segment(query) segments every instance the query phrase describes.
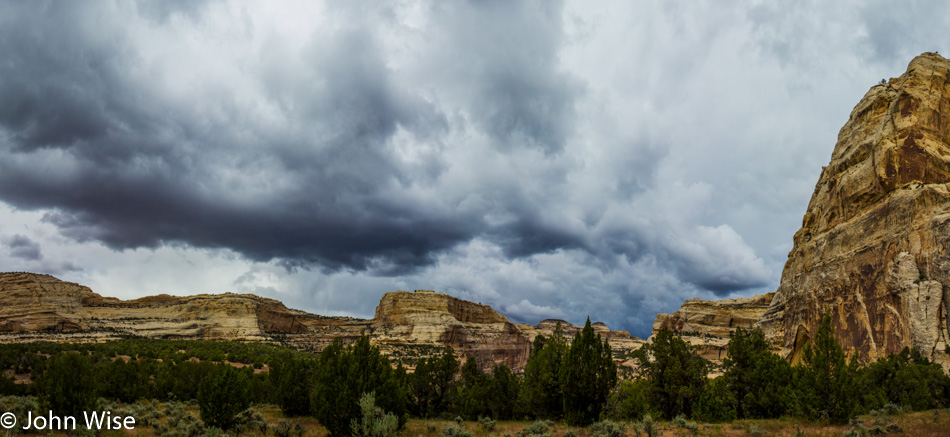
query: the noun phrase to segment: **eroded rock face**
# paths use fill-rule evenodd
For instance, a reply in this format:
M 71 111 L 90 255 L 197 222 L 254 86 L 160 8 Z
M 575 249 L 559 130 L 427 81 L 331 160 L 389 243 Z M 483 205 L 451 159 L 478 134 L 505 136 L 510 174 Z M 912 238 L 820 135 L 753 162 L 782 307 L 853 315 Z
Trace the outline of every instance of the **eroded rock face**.
M 435 345 L 448 346 L 465 357 L 474 357 L 484 369 L 497 364 L 505 364 L 512 368 L 521 369 L 527 361 L 531 343 L 515 324 L 488 306 L 465 301 L 448 295 L 426 290 L 411 292 L 401 291 L 385 293 L 381 300 L 372 323 L 376 329 L 373 333 L 374 339 L 379 345 Z
M 777 346 L 792 362 L 799 360 L 804 346 L 810 341 L 823 314 L 831 313 L 840 343 L 866 361 L 911 347 L 947 366 L 948 308 L 947 290 L 950 285 L 950 131 L 950 62 L 937 54 L 925 53 L 912 61 L 903 75 L 870 89 L 841 130 L 829 165 L 824 167 L 784 269 L 781 283 L 769 308 L 759 323 Z
M 774 292 L 749 298 L 712 301 L 697 299 L 686 300 L 679 310 L 671 314 L 662 313 L 657 315 L 653 325 L 654 332 L 665 329 L 680 333 L 687 342 L 698 347 L 700 355 L 713 362 L 719 362 L 726 357 L 728 343 L 737 328 L 750 329 L 769 308 Z
M 658 315 L 653 329 L 667 328 L 687 334 L 684 338 L 699 346 L 703 355 L 715 361 L 723 356 L 733 323 L 746 324 L 759 313 L 755 326 L 761 326 L 779 353 L 794 363 L 800 361 L 803 349 L 812 339 L 823 314 L 831 314 L 838 339 L 845 349 L 865 362 L 911 347 L 950 369 L 947 353 L 950 303 L 950 169 L 950 61 L 934 53 L 926 53 L 912 60 L 903 76 L 872 87 L 853 111 L 840 133 L 829 165 L 823 168 L 787 262 L 777 292 L 751 298 L 758 301 L 752 311 L 721 301 L 688 300 L 678 312 Z
M 367 320 L 343 317 L 326 317 L 288 308 L 278 301 L 247 294 L 198 295 L 181 297 L 166 295 L 151 296 L 127 301 L 103 297 L 84 286 L 59 280 L 51 276 L 28 273 L 0 273 L 0 342 L 45 341 L 95 342 L 117 339 L 127 334 L 155 338 L 280 342 L 302 350 L 320 351 L 338 337 L 349 343 L 365 332 L 382 352 L 410 366 L 419 358 L 439 353 L 442 347 L 452 347 L 461 358 L 474 357 L 485 371 L 497 364 L 505 364 L 517 372 L 524 368 L 535 334 L 553 334 L 554 324 L 547 320 L 536 326 L 515 324 L 488 306 L 465 301 L 448 295 L 424 290 L 413 292 L 398 291 L 384 294 L 373 319 Z M 625 331 L 610 331 L 604 324 L 594 324 L 594 329 L 610 341 L 615 351 L 624 352 L 643 343 Z M 563 330 L 569 339 L 580 328 L 564 322 Z

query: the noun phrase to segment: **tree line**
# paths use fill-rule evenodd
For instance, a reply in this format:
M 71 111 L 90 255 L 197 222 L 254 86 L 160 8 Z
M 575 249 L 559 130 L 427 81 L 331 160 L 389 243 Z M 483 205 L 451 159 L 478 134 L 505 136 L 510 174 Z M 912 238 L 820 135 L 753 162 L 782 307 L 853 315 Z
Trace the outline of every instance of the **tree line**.
M 635 353 L 641 369 L 639 378 L 621 382 L 611 395 L 608 413 L 616 417 L 635 419 L 650 414 L 667 419 L 681 417 L 710 422 L 721 422 L 739 419 L 761 419 L 787 416 L 834 423 L 845 423 L 854 416 L 888 408 L 920 410 L 950 406 L 950 378 L 939 365 L 909 348 L 866 365 L 859 365 L 856 353 L 849 360 L 835 336 L 831 316 L 824 315 L 813 341 L 804 347 L 802 362 L 794 366 L 773 352 L 761 329 L 737 329 L 727 347 L 727 357 L 723 363 L 723 374 L 713 379 L 707 378 L 710 366 L 686 341 L 668 330 L 658 331 L 653 340 Z
M 485 372 L 472 357 L 461 363 L 451 349 L 417 361 L 411 371 L 400 364 L 395 365 L 363 336 L 347 346 L 339 338 L 317 355 L 273 346 L 261 347 L 259 356 L 244 357 L 267 363 L 269 372 L 254 371 L 264 364 L 237 368 L 222 361 L 249 351 L 230 343 L 168 345 L 155 341 L 132 340 L 124 345 L 5 345 L 0 352 L 0 368 L 32 371 L 32 385 L 14 384 L 5 376 L 0 377 L 0 394 L 36 395 L 44 407 L 63 413 L 86 410 L 100 397 L 125 402 L 146 399 L 196 401 L 204 422 L 228 430 L 250 403 L 276 404 L 288 416 L 313 416 L 334 435 L 351 435 L 368 412 L 391 420 L 393 426 L 401 427 L 409 417 L 453 419 L 560 419 L 574 426 L 585 426 L 604 418 L 639 421 L 648 415 L 668 419 L 685 418 L 710 422 L 790 416 L 841 423 L 856 415 L 892 406 L 917 410 L 950 406 L 950 379 L 940 366 L 909 349 L 863 366 L 853 357 L 849 360 L 835 337 L 830 317 L 824 317 L 812 342 L 805 347 L 802 362 L 794 366 L 773 352 L 761 329 L 737 329 L 728 345 L 721 376 L 709 379 L 710 363 L 677 334 L 667 330 L 658 331 L 651 342 L 633 354 L 638 365 L 637 378 L 620 381 L 609 344 L 593 331 L 589 320 L 570 342 L 558 327 L 551 337 L 537 336 L 522 376 L 501 364 Z M 219 361 L 193 359 L 184 348 L 190 347 Z M 148 358 L 134 350 L 162 350 Z M 120 353 L 134 356 L 128 363 L 115 355 Z

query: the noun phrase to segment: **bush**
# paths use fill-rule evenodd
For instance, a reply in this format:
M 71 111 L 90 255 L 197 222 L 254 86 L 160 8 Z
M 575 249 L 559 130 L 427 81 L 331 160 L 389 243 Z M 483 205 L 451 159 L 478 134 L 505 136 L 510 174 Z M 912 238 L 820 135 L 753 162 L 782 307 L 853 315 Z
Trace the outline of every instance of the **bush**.
M 277 425 L 272 426 L 271 429 L 275 436 L 276 437 L 301 437 L 304 431 L 303 427 L 298 423 L 284 420 L 280 420 Z
M 89 357 L 75 353 L 61 353 L 50 358 L 46 367 L 35 383 L 42 409 L 54 411 L 57 415 L 64 416 L 82 417 L 83 412 L 95 410 L 95 380 L 93 374 L 92 364 Z
M 466 430 L 458 425 L 448 425 L 442 429 L 441 437 L 472 437 L 472 433 Z
M 367 335 L 362 335 L 351 347 L 344 347 L 341 339 L 337 338 L 333 343 L 322 351 L 314 375 L 314 385 L 310 402 L 315 418 L 335 437 L 340 437 L 350 434 L 353 420 L 360 420 L 362 416 L 359 400 L 362 395 L 369 392 L 375 392 L 375 404 L 395 416 L 400 427 L 405 423 L 406 397 L 404 382 L 398 371 L 392 368 L 388 359 L 380 353 L 378 347 L 371 346 Z
M 642 419 L 637 428 L 641 430 L 649 437 L 653 437 L 659 435 L 656 424 L 654 420 L 650 414 L 645 414 Z
M 358 402 L 361 412 L 361 420 L 353 419 L 351 422 L 351 431 L 353 436 L 366 437 L 394 437 L 399 427 L 398 419 L 394 414 L 388 413 L 375 405 L 375 393 L 371 392 L 363 395 Z
M 539 420 L 524 428 L 517 434 L 521 437 L 534 436 L 538 436 L 547 435 L 550 427 L 546 422 Z
M 606 420 L 604 421 L 596 422 L 590 426 L 591 437 L 625 437 L 625 427 L 621 424 Z
M 214 373 L 202 381 L 198 390 L 198 403 L 201 419 L 210 426 L 216 427 L 227 430 L 238 424 L 237 416 L 249 407 L 250 402 L 247 395 L 248 379 L 244 372 L 229 365 L 222 365 L 217 367 Z
M 261 412 L 253 408 L 250 408 L 239 414 L 236 421 L 237 423 L 236 434 L 240 434 L 245 431 L 254 432 L 264 435 L 269 428 L 265 418 Z
M 605 412 L 608 417 L 618 420 L 640 420 L 649 410 L 650 406 L 647 399 L 648 381 L 641 379 L 634 380 L 624 380 L 619 383 L 611 393 L 605 407 Z
M 478 421 L 484 431 L 489 432 L 494 430 L 496 423 L 496 421 L 490 418 L 486 417 L 478 417 Z

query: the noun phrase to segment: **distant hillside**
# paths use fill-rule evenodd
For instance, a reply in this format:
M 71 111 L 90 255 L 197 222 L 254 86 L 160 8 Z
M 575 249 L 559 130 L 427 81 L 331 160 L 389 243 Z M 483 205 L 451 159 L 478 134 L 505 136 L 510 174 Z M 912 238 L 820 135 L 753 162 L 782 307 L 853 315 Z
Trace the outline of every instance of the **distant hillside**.
M 52 276 L 32 273 L 0 273 L 0 342 L 52 341 L 57 342 L 99 342 L 130 336 L 171 339 L 229 340 L 255 342 L 278 342 L 298 349 L 319 351 L 338 336 L 349 342 L 365 331 L 384 353 L 409 365 L 418 357 L 429 356 L 447 345 L 465 357 L 474 357 L 483 368 L 503 363 L 514 369 L 522 369 L 527 360 L 532 339 L 538 334 L 551 335 L 557 321 L 544 321 L 535 326 L 513 323 L 490 307 L 427 290 L 390 292 L 383 295 L 374 318 L 369 320 L 322 316 L 288 308 L 279 301 L 248 294 L 195 295 L 182 297 L 159 295 L 125 301 L 115 298 L 101 296 L 85 286 L 60 280 Z M 632 351 L 644 342 L 624 331 L 610 331 L 604 324 L 595 324 L 595 329 L 609 340 L 617 354 Z M 563 329 L 568 336 L 580 328 L 562 321 Z

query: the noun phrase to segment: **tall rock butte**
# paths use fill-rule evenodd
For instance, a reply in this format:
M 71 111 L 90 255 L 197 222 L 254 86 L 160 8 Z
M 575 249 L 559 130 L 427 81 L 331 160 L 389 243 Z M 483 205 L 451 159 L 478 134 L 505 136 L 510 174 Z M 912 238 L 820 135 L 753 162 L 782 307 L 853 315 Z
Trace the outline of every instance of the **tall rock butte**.
M 872 87 L 854 109 L 840 133 L 829 165 L 823 168 L 785 266 L 779 288 L 758 324 L 792 362 L 798 361 L 805 345 L 811 340 L 824 313 L 832 315 L 838 338 L 844 348 L 858 353 L 863 360 L 875 359 L 911 346 L 947 367 L 948 322 L 950 275 L 950 97 L 949 61 L 935 53 L 925 53 L 911 61 L 904 75 Z
M 722 354 L 727 338 L 737 325 L 760 326 L 781 354 L 793 362 L 800 360 L 804 347 L 812 340 L 823 314 L 831 314 L 838 339 L 844 348 L 866 362 L 911 347 L 946 367 L 950 367 L 947 351 L 950 326 L 950 188 L 950 61 L 935 53 L 925 53 L 912 60 L 903 75 L 872 87 L 857 105 L 839 134 L 829 165 L 823 168 L 783 271 L 778 291 L 729 306 L 707 301 L 688 301 L 677 313 L 659 315 L 653 326 L 701 335 L 692 341 L 705 347 L 710 354 Z M 748 319 L 758 312 L 758 320 L 750 324 Z

